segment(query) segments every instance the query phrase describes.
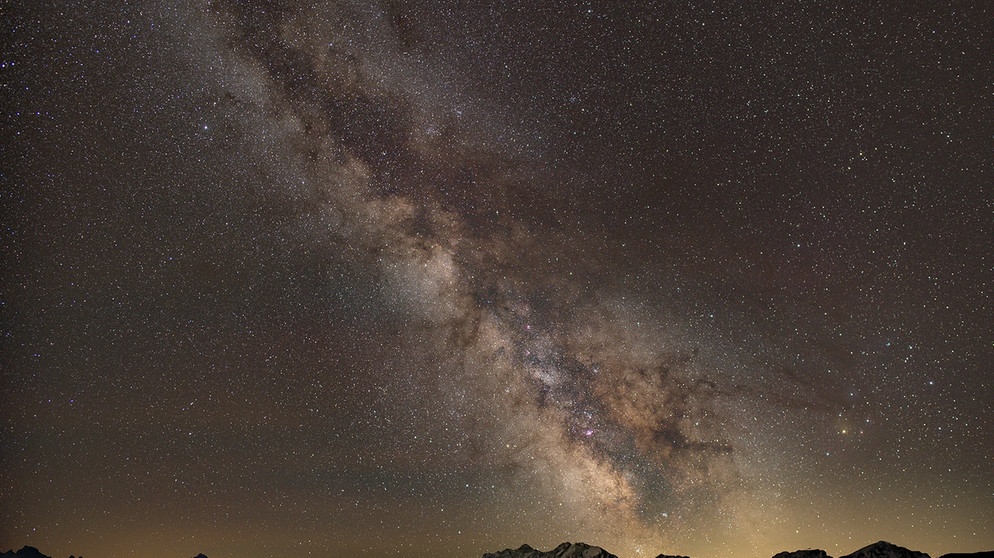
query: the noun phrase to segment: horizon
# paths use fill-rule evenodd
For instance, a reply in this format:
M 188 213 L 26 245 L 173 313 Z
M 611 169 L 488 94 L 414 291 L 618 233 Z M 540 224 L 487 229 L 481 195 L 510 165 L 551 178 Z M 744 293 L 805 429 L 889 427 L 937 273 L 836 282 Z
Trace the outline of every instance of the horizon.
M 907 547 L 903 545 L 882 540 L 864 545 L 843 554 L 834 554 L 822 548 L 802 548 L 790 550 L 785 550 L 778 552 L 799 552 L 807 550 L 824 550 L 829 558 L 839 558 L 882 544 L 893 545 L 914 552 L 923 552 L 933 558 L 940 558 L 945 555 L 956 554 L 967 554 L 994 553 L 994 550 L 981 550 L 963 553 L 955 552 L 930 553 L 916 548 Z M 542 552 L 550 552 L 563 545 L 577 544 L 601 549 L 609 553 L 614 554 L 620 558 L 629 558 L 622 555 L 618 555 L 607 548 L 594 544 L 590 544 L 580 541 L 564 541 L 552 546 L 542 546 L 536 547 L 526 543 L 497 550 L 486 551 L 478 556 L 490 553 L 501 553 L 509 550 L 513 551 L 518 550 L 526 546 L 532 549 Z M 666 552 L 657 552 L 643 555 L 652 558 L 660 555 L 675 556 L 680 556 L 676 553 Z M 49 555 L 40 549 L 31 545 L 23 545 L 33 548 L 49 558 L 59 558 L 55 555 Z M 0 546 L 0 552 L 19 552 L 23 547 L 16 551 L 12 549 L 5 551 Z M 210 554 L 199 552 L 193 557 L 202 555 L 211 558 Z M 83 558 L 83 554 L 76 554 L 79 558 Z M 691 555 L 686 558 L 696 558 Z M 773 558 L 775 554 L 767 558 Z
M 504 544 L 555 545 L 564 540 L 592 540 L 624 558 L 650 554 L 766 557 L 793 548 L 822 548 L 835 556 L 865 540 L 889 540 L 930 554 L 994 549 L 994 165 L 991 150 L 994 11 L 984 2 L 943 5 L 830 2 L 761 6 L 703 2 L 380 0 L 114 0 L 87 5 L 49 0 L 5 10 L 10 46 L 0 60 L 5 85 L 2 280 L 0 542 L 19 541 L 65 556 L 298 556 L 453 558 L 495 551 Z

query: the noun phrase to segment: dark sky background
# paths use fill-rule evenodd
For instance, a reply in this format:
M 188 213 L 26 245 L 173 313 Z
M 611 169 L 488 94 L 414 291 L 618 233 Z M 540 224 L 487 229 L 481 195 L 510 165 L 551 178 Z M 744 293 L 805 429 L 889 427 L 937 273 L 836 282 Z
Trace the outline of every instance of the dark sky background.
M 994 168 L 994 14 L 986 2 L 781 2 L 149 1 L 65 2 L 2 2 L 3 171 L 0 548 L 32 545 L 53 556 L 177 558 L 202 552 L 213 558 L 326 556 L 468 558 L 526 542 L 541 549 L 578 539 L 630 558 L 658 553 L 766 558 L 779 551 L 816 547 L 838 556 L 881 539 L 934 554 L 994 548 Z

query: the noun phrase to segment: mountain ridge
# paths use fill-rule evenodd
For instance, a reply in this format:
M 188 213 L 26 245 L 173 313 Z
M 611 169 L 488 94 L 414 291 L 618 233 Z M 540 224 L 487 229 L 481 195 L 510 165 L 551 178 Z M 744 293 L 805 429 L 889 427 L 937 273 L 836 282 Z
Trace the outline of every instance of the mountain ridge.
M 506 549 L 491 553 L 484 553 L 481 558 L 620 558 L 598 546 L 591 545 L 581 542 L 563 542 L 552 550 L 546 551 L 538 550 L 525 543 L 516 549 Z M 884 541 L 879 541 L 838 558 L 932 558 L 926 553 L 909 549 Z M 777 552 L 772 558 L 833 558 L 824 550 L 816 549 Z M 18 551 L 9 550 L 0 554 L 0 558 L 51 558 L 32 546 L 25 545 Z M 969 553 L 950 553 L 942 554 L 937 558 L 994 558 L 994 550 Z M 688 558 L 690 557 L 678 555 L 659 554 L 655 558 Z M 203 554 L 198 554 L 193 558 L 208 558 Z
M 601 547 L 579 542 L 575 543 L 565 542 L 550 551 L 540 551 L 525 543 L 516 549 L 506 549 L 496 552 L 483 554 L 481 558 L 619 558 Z M 884 541 L 878 541 L 838 558 L 933 558 L 928 554 L 920 551 L 912 550 Z M 817 549 L 804 549 L 806 550 L 784 551 L 776 554 L 771 558 L 833 558 L 825 550 Z M 994 558 L 994 551 L 982 551 L 971 553 L 949 553 L 941 555 L 937 558 Z M 690 558 L 685 556 L 659 554 L 655 558 Z
M 601 547 L 589 545 L 581 542 L 576 543 L 564 542 L 555 548 L 546 552 L 535 549 L 528 544 L 524 544 L 517 549 L 507 549 L 493 553 L 485 553 L 482 558 L 618 558 L 617 556 L 606 551 Z

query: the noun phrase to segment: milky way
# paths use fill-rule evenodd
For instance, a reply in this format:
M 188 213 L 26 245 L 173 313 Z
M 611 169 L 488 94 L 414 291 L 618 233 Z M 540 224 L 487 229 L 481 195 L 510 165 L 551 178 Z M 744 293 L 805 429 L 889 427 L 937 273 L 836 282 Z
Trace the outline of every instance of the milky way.
M 361 247 L 374 259 L 388 300 L 423 326 L 438 331 L 431 341 L 452 358 L 460 376 L 444 389 L 458 392 L 464 384 L 477 393 L 456 404 L 498 414 L 506 447 L 489 450 L 486 460 L 540 472 L 543 498 L 567 502 L 583 530 L 605 529 L 642 542 L 651 526 L 665 532 L 669 517 L 645 502 L 647 486 L 674 507 L 685 506 L 682 495 L 694 486 L 693 500 L 706 497 L 712 506 L 737 482 L 731 447 L 713 423 L 717 384 L 694 366 L 690 350 L 635 332 L 629 318 L 596 283 L 596 269 L 604 267 L 603 247 L 588 243 L 568 224 L 548 231 L 517 216 L 543 203 L 540 183 L 516 184 L 505 176 L 528 164 L 493 148 L 460 153 L 455 149 L 471 131 L 449 130 L 430 107 L 421 108 L 406 84 L 390 87 L 376 72 L 375 64 L 403 65 L 383 29 L 380 59 L 369 61 L 353 50 L 364 38 L 349 27 L 386 26 L 384 19 L 340 7 L 314 9 L 234 4 L 220 8 L 239 51 L 272 88 L 268 109 L 290 125 L 301 165 L 315 192 L 303 200 L 311 214 L 338 216 L 330 229 L 311 231 L 311 241 L 321 244 L 327 235 Z
M 42 7 L 14 18 L 14 52 L 1 66 L 17 89 L 7 123 L 15 168 L 4 260 L 13 262 L 6 285 L 4 382 L 7 399 L 2 547 L 32 544 L 50 553 L 167 556 L 204 552 L 213 558 L 238 555 L 471 556 L 500 548 L 583 540 L 624 556 L 676 553 L 761 556 L 796 547 L 848 548 L 882 538 L 931 552 L 991 547 L 991 387 L 991 226 L 994 210 L 989 184 L 990 83 L 979 70 L 992 16 L 983 9 L 911 12 L 886 7 L 742 9 L 583 3 L 542 6 L 462 3 L 214 1 L 205 3 L 128 3 L 97 9 Z

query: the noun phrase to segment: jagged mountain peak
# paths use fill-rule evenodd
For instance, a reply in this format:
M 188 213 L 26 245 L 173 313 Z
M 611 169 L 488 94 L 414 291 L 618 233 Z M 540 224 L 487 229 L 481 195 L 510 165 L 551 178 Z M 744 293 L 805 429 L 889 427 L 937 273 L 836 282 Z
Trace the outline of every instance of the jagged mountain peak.
M 884 541 L 878 541 L 841 558 L 931 558 L 928 554 L 919 551 L 915 551 Z
M 550 551 L 543 551 L 537 550 L 526 544 L 514 550 L 507 549 L 494 553 L 483 554 L 483 558 L 619 558 L 599 547 L 580 542 L 576 543 L 565 542 Z
M 0 558 L 50 558 L 42 553 L 37 548 L 30 546 L 24 546 L 16 552 L 10 551 L 0 553 Z
M 825 550 L 817 549 L 806 549 L 804 550 L 799 550 L 791 552 L 781 552 L 773 556 L 773 558 L 830 558 Z

